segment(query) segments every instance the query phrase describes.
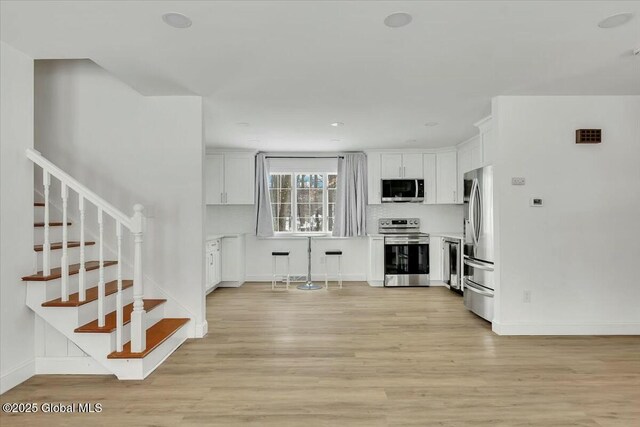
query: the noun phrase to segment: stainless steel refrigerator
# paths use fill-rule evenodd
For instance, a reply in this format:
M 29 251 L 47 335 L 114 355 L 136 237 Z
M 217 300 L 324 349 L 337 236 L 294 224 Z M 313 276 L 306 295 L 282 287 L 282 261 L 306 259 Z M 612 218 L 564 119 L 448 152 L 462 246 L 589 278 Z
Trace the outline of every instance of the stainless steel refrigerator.
M 493 321 L 494 305 L 494 237 L 493 214 L 493 166 L 488 166 L 465 173 L 464 178 L 464 204 L 465 208 L 464 231 L 465 240 L 463 261 L 464 269 L 463 291 L 465 307 L 488 321 Z

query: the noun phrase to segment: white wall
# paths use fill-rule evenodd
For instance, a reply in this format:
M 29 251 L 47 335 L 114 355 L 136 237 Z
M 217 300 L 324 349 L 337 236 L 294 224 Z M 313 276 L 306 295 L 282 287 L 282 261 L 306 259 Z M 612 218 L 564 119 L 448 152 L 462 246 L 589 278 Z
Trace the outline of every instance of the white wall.
M 204 214 L 202 192 L 203 143 L 202 134 L 202 103 L 200 97 L 144 97 L 89 60 L 65 60 L 61 61 L 37 61 L 35 93 L 36 105 L 35 130 L 36 148 L 48 158 L 106 200 L 130 215 L 134 203 L 142 203 L 149 219 L 144 243 L 145 261 L 143 266 L 146 286 L 156 284 L 194 318 L 192 335 L 196 334 L 196 328 L 204 329 Z M 88 211 L 87 218 L 89 231 L 95 232 L 95 215 Z M 113 229 L 111 225 L 107 230 L 108 242 L 113 242 Z M 75 202 L 71 199 L 72 215 L 77 214 Z
M 640 257 L 640 96 L 616 97 L 594 97 L 496 97 L 493 102 L 493 125 L 496 148 L 495 179 L 496 226 L 498 245 L 497 264 L 499 271 L 499 284 L 494 331 L 507 334 L 640 334 L 640 287 L 638 283 L 638 261 Z M 602 128 L 603 143 L 595 145 L 575 145 L 575 129 Z M 510 186 L 510 179 L 515 176 L 526 178 L 526 186 Z M 530 197 L 544 198 L 544 207 L 529 207 Z M 523 303 L 524 290 L 531 290 L 531 303 Z
M 267 281 L 271 280 L 271 251 L 289 250 L 291 254 L 291 272 L 295 275 L 307 274 L 307 240 L 286 238 L 278 239 L 260 239 L 254 236 L 254 206 L 207 206 L 207 233 L 212 234 L 237 233 L 247 233 L 246 242 L 246 270 L 247 280 Z M 464 215 L 462 205 L 384 204 L 367 206 L 367 221 L 370 233 L 377 233 L 377 219 L 383 217 L 420 217 L 423 232 L 461 232 Z M 343 251 L 342 271 L 344 280 L 365 281 L 368 267 L 368 240 L 364 238 L 341 238 L 339 239 L 314 239 L 312 249 L 314 253 L 312 260 L 312 269 L 314 280 L 323 279 L 324 269 L 322 250 L 339 249 Z M 335 270 L 335 265 L 330 264 L 330 273 Z
M 34 372 L 34 314 L 26 305 L 26 288 L 20 278 L 32 272 L 33 266 L 33 168 L 25 154 L 25 149 L 33 147 L 33 119 L 34 115 L 33 94 L 33 60 L 5 43 L 0 41 L 0 203 L 2 210 L 0 220 L 0 394 L 30 377 Z

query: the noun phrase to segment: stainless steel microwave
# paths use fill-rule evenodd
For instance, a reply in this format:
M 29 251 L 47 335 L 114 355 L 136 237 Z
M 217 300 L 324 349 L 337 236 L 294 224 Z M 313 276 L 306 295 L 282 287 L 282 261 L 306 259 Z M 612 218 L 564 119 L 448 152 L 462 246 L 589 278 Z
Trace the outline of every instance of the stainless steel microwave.
M 383 179 L 381 183 L 382 187 L 382 197 L 381 201 L 384 203 L 405 203 L 410 202 L 419 203 L 424 201 L 424 179 Z

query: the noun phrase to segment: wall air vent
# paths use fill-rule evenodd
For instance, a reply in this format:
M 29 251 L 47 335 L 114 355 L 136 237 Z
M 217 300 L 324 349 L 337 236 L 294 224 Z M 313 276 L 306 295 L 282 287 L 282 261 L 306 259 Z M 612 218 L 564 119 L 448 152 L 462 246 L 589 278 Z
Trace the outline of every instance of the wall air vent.
M 576 132 L 576 144 L 596 144 L 602 142 L 602 129 L 577 129 Z

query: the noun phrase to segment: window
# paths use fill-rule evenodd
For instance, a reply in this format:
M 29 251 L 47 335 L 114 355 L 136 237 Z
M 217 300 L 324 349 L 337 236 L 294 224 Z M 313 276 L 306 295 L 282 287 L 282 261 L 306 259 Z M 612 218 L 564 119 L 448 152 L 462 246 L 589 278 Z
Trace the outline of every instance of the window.
M 337 177 L 336 173 L 271 173 L 269 182 L 274 232 L 332 232 L 334 223 Z

